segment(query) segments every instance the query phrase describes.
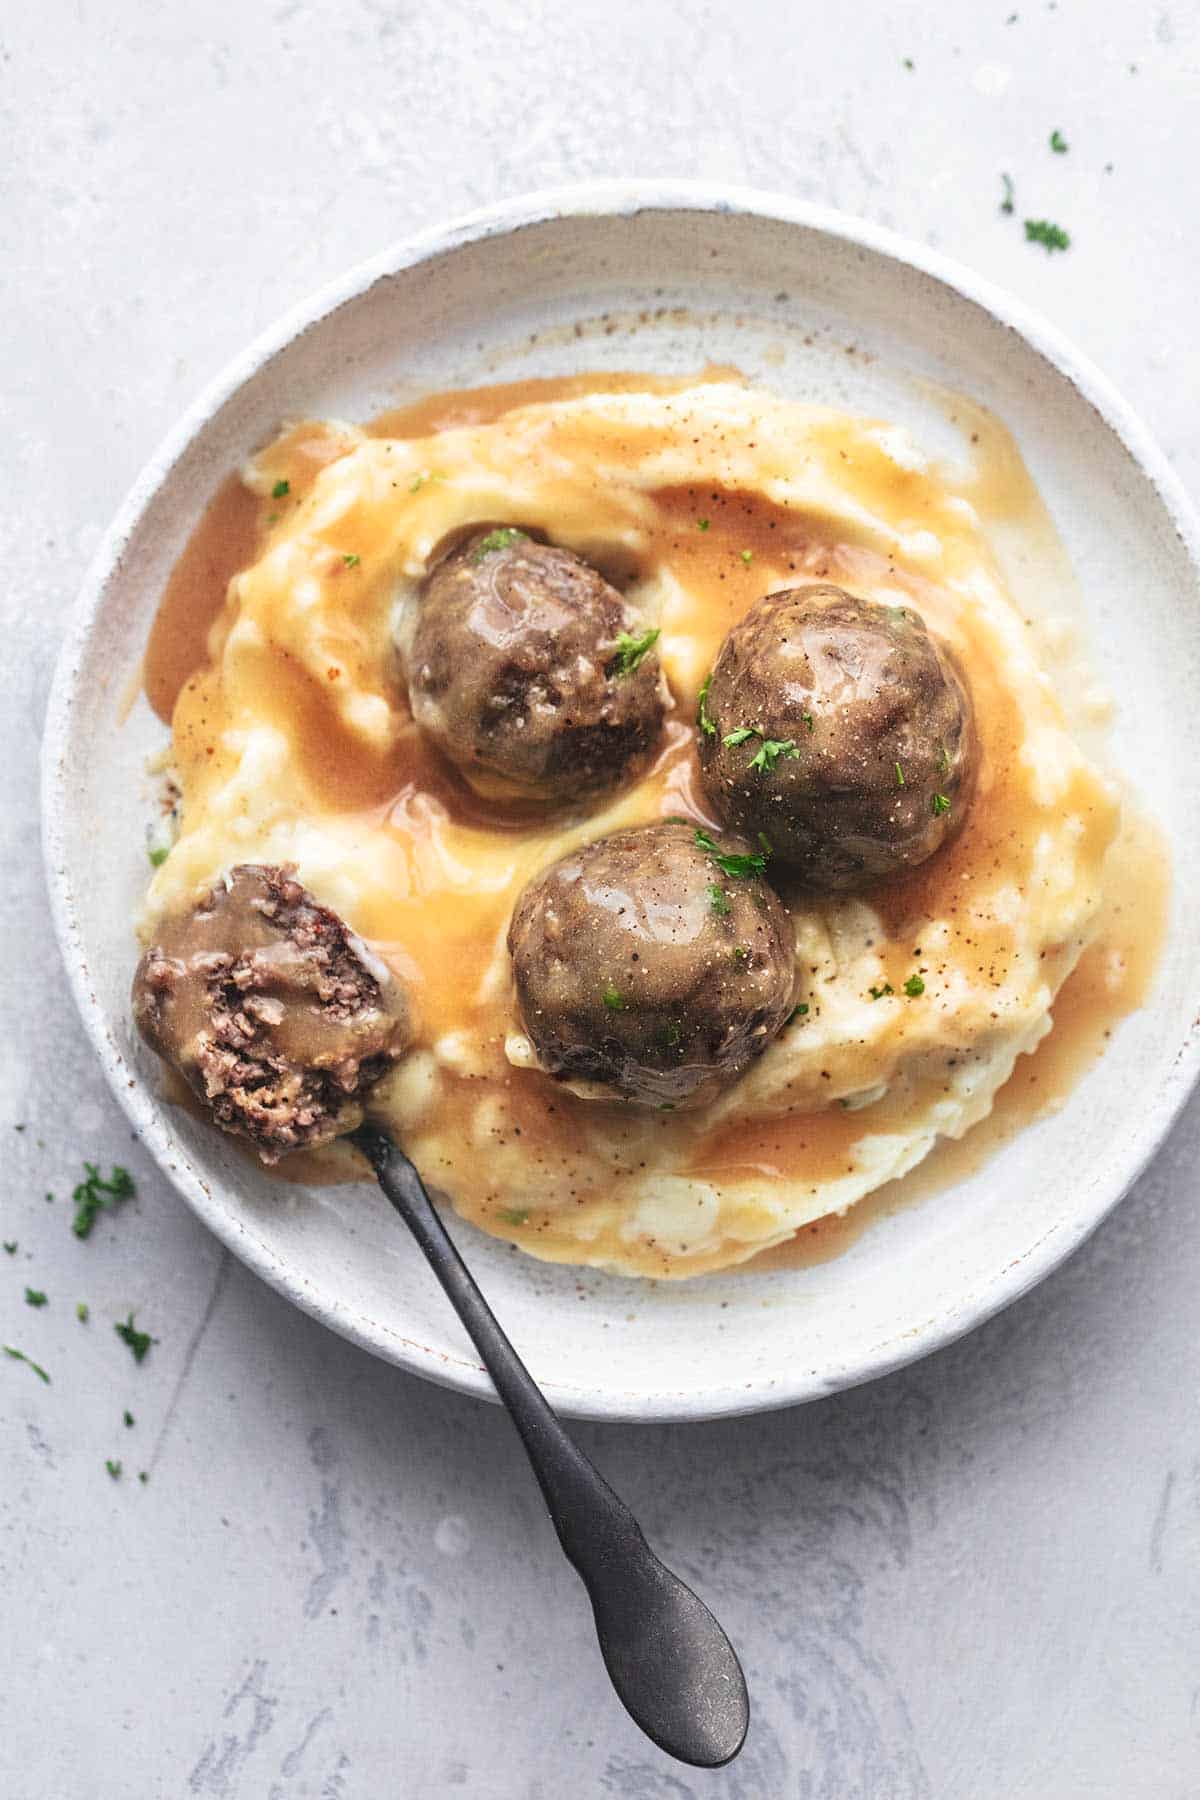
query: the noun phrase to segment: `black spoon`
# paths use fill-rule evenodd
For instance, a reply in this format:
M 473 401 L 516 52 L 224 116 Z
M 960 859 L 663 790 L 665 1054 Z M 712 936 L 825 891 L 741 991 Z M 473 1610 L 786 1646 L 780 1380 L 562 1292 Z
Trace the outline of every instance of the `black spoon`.
M 365 1125 L 348 1135 L 371 1163 L 386 1196 L 411 1231 L 475 1345 L 521 1437 L 564 1552 L 580 1576 L 591 1599 L 600 1647 L 613 1687 L 635 1723 L 663 1750 L 682 1762 L 701 1767 L 720 1767 L 740 1751 L 749 1723 L 749 1700 L 743 1671 L 726 1634 L 698 1597 L 652 1553 L 633 1515 L 569 1437 L 499 1325 L 445 1229 L 414 1166 L 384 1130 Z

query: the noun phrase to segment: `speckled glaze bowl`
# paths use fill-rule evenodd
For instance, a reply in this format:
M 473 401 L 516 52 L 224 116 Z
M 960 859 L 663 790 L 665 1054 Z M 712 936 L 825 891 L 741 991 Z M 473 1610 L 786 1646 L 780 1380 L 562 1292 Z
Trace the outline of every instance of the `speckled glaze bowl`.
M 632 183 L 581 188 L 520 199 L 411 239 L 352 272 L 281 321 L 211 385 L 149 462 L 96 556 L 62 650 L 47 720 L 44 761 L 46 854 L 57 933 L 84 1021 L 120 1103 L 181 1195 L 245 1264 L 333 1329 L 418 1375 L 480 1395 L 491 1386 L 423 1261 L 373 1187 L 299 1188 L 261 1175 L 214 1132 L 161 1100 L 159 1072 L 134 1041 L 127 994 L 136 952 L 130 924 L 147 876 L 138 797 L 146 793 L 145 758 L 165 737 L 143 700 L 122 716 L 164 580 L 214 487 L 289 414 L 365 416 L 429 389 L 605 367 L 684 371 L 724 361 L 771 388 L 901 420 L 934 446 L 944 428 L 931 383 L 969 393 L 1008 423 L 1054 516 L 1086 595 L 1092 653 L 1120 696 L 1114 754 L 1156 812 L 1174 847 L 1177 897 L 1155 998 L 1128 1021 L 1061 1111 L 1024 1131 L 965 1181 L 878 1221 L 837 1258 L 812 1266 L 655 1285 L 536 1262 L 452 1219 L 452 1227 L 501 1318 L 555 1405 L 568 1414 L 626 1420 L 700 1419 L 805 1401 L 888 1371 L 950 1342 L 1025 1292 L 1064 1259 L 1115 1205 L 1167 1132 L 1197 1073 L 1200 962 L 1185 907 L 1200 874 L 1200 747 L 1196 521 L 1164 458 L 1108 383 L 1049 328 L 965 270 L 870 225 L 778 197 L 699 185 Z

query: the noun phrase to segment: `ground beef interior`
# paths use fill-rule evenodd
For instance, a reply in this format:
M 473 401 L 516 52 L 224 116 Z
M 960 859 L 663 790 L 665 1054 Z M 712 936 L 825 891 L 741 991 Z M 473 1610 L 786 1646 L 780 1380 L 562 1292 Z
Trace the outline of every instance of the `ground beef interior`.
M 289 1150 L 323 1144 L 361 1122 L 363 1097 L 401 1055 L 412 1037 L 407 995 L 386 969 L 369 962 L 369 954 L 334 912 L 320 905 L 287 868 L 242 864 L 191 911 L 163 923 L 136 970 L 132 999 L 135 1022 L 147 1043 L 184 1078 L 221 1127 L 252 1142 L 263 1162 L 273 1163 Z

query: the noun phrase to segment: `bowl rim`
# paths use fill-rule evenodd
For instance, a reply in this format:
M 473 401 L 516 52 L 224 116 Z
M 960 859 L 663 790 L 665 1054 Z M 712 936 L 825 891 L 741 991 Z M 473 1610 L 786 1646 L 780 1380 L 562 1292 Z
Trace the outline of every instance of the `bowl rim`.
M 1200 522 L 1177 475 L 1140 418 L 1097 367 L 1033 309 L 955 260 L 883 227 L 830 208 L 751 187 L 685 180 L 609 180 L 540 190 L 477 209 L 407 236 L 319 288 L 260 333 L 206 385 L 146 461 L 94 554 L 66 626 L 50 690 L 43 732 L 41 767 L 42 840 L 52 920 L 72 993 L 111 1090 L 162 1171 L 206 1226 L 273 1288 L 344 1337 L 428 1381 L 496 1401 L 490 1380 L 479 1365 L 368 1324 L 343 1303 L 309 1293 L 177 1157 L 161 1103 L 116 1046 L 103 1006 L 91 989 L 72 873 L 66 863 L 66 788 L 57 775 L 72 726 L 79 667 L 126 547 L 174 466 L 220 408 L 304 331 L 397 273 L 454 250 L 557 220 L 633 217 L 643 212 L 742 214 L 819 233 L 916 269 L 1016 333 L 1074 387 L 1112 432 L 1155 491 L 1192 564 L 1200 568 Z M 683 1393 L 633 1393 L 546 1381 L 557 1408 L 570 1415 L 634 1423 L 698 1420 L 770 1410 L 808 1401 L 881 1376 L 952 1343 L 1025 1294 L 1081 1245 L 1124 1197 L 1165 1139 L 1200 1072 L 1200 1026 L 1192 1026 L 1141 1132 L 1114 1154 L 1115 1174 L 1072 1219 L 1052 1226 L 1020 1257 L 926 1323 L 824 1373 L 800 1367 L 771 1378 Z

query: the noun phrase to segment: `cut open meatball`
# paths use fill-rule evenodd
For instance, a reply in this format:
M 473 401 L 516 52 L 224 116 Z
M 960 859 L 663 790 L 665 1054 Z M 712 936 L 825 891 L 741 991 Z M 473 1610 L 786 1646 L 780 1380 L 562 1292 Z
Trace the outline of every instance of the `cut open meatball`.
M 363 1096 L 400 1056 L 412 1038 L 408 1004 L 402 988 L 332 911 L 318 904 L 286 868 L 242 864 L 189 912 L 163 921 L 135 971 L 132 1000 L 135 1023 L 148 1044 L 189 1083 L 219 1126 L 253 1143 L 263 1163 L 272 1163 L 290 1149 L 321 1145 L 361 1123 Z
M 976 772 L 977 750 L 970 694 L 953 659 L 911 607 L 884 606 L 825 584 L 776 591 L 761 598 L 727 635 L 702 696 L 699 723 L 703 786 L 716 812 L 734 829 L 766 835 L 774 852 L 815 889 L 849 890 L 917 865 L 933 854 L 960 825 L 968 806 Z
M 598 1097 L 615 1095 L 652 1106 L 701 1104 L 740 1076 L 774 1038 L 792 1010 L 796 946 L 791 918 L 762 874 L 766 857 L 745 840 L 724 834 L 716 838 L 688 823 L 664 822 L 615 832 L 561 858 L 527 886 L 514 912 L 508 938 L 521 1017 L 542 1068 L 568 1081 L 599 1085 Z
M 666 694 L 652 632 L 597 570 L 572 553 L 507 526 L 475 533 L 437 564 L 426 579 L 406 660 L 412 711 L 421 727 L 480 793 L 561 802 L 609 790 L 638 775 L 651 758 L 661 730 Z

